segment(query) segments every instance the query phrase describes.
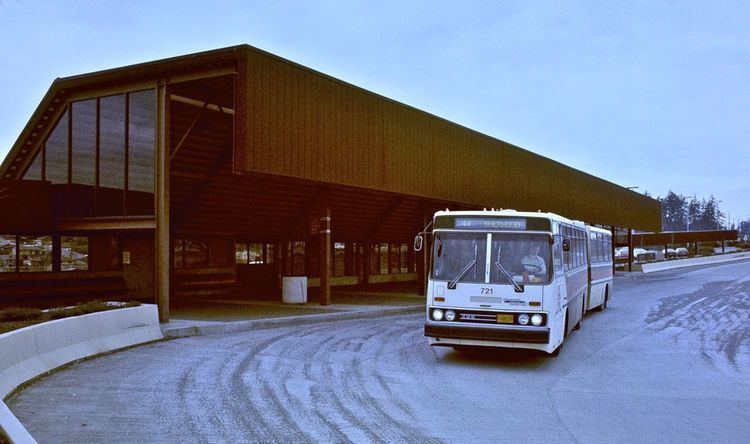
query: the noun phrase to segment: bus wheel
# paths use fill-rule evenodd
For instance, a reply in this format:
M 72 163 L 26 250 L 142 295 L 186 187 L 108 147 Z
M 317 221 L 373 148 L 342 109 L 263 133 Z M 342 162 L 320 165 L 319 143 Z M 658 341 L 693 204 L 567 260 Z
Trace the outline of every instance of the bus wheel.
M 598 307 L 597 306 L 597 311 L 601 312 L 602 311 L 607 307 L 608 297 L 608 288 L 609 287 L 605 286 L 605 295 L 603 303 Z
M 563 346 L 562 342 L 551 354 L 550 352 L 550 356 L 554 357 L 558 357 L 563 347 Z
M 580 330 L 583 317 L 585 313 L 585 306 L 586 302 L 585 300 L 585 296 L 584 294 L 582 301 L 582 305 L 581 316 L 578 321 L 574 326 L 573 329 L 576 330 Z

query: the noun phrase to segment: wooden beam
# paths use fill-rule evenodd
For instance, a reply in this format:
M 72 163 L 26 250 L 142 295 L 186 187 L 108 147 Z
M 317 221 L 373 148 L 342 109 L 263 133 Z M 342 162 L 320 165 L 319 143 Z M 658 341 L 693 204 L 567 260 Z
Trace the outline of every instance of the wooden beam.
M 376 234 L 393 214 L 401 205 L 406 198 L 402 196 L 398 196 L 392 200 L 386 209 L 376 223 L 372 225 L 369 229 L 364 232 L 363 238 L 369 240 Z
M 184 143 L 196 125 L 199 119 L 206 108 L 206 104 L 204 104 L 196 113 L 189 126 L 186 130 L 181 139 L 178 143 L 176 147 L 171 151 L 170 160 L 171 162 L 177 154 Z
M 221 112 L 230 115 L 234 115 L 234 109 L 206 102 L 206 101 L 199 100 L 182 96 L 173 94 L 170 95 L 170 100 L 176 101 L 182 103 L 193 106 L 205 108 L 212 111 Z
M 171 76 L 167 79 L 166 83 L 170 84 L 174 84 L 191 81 L 236 74 L 237 72 L 234 66 L 228 66 L 226 67 L 189 73 L 187 74 L 179 74 Z
M 69 231 L 88 230 L 97 231 L 126 230 L 153 230 L 156 226 L 156 222 L 153 216 L 134 216 L 130 217 L 93 218 L 77 219 L 69 219 L 63 220 L 56 225 L 55 230 L 62 231 Z
M 312 209 L 319 204 L 328 192 L 328 187 L 320 187 L 314 195 L 308 201 L 307 205 L 304 205 L 292 218 L 289 223 L 281 232 L 282 237 L 290 238 L 294 231 L 299 227 L 301 222 L 306 220 L 306 217 Z

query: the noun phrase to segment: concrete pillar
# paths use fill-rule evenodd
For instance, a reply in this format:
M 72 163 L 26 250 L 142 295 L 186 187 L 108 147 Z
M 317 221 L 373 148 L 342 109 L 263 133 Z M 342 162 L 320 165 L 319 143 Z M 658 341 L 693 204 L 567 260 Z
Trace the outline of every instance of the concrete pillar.
M 169 197 L 169 142 L 167 86 L 161 82 L 157 88 L 156 138 L 155 153 L 155 187 L 154 191 L 155 211 L 155 259 L 154 290 L 157 303 L 160 322 L 164 323 L 169 322 L 171 255 Z

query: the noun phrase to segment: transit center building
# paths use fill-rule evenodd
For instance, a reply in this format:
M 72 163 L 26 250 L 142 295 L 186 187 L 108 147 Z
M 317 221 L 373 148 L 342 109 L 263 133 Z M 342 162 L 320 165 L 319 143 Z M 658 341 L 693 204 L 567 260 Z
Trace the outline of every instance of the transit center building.
M 0 167 L 0 301 L 68 295 L 118 295 L 124 298 L 158 301 L 162 322 L 169 319 L 169 299 L 197 296 L 208 298 L 230 293 L 236 297 L 279 299 L 282 276 L 306 276 L 324 305 L 330 301 L 330 286 L 424 280 L 428 253 L 414 253 L 410 242 L 438 209 L 461 210 L 499 208 L 551 212 L 602 226 L 655 231 L 660 230 L 660 202 L 534 153 L 246 45 L 242 45 L 55 80 Z

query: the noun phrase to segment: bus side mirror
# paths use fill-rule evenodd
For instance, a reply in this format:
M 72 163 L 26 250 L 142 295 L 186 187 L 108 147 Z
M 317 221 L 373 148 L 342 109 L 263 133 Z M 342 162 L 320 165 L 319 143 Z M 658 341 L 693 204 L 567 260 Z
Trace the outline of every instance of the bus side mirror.
M 565 252 L 570 252 L 571 248 L 571 240 L 568 238 L 564 238 L 562 241 L 562 250 Z
M 414 243 L 413 247 L 414 251 L 418 252 L 422 251 L 423 246 L 423 242 L 424 240 L 422 235 L 418 234 L 414 239 Z

